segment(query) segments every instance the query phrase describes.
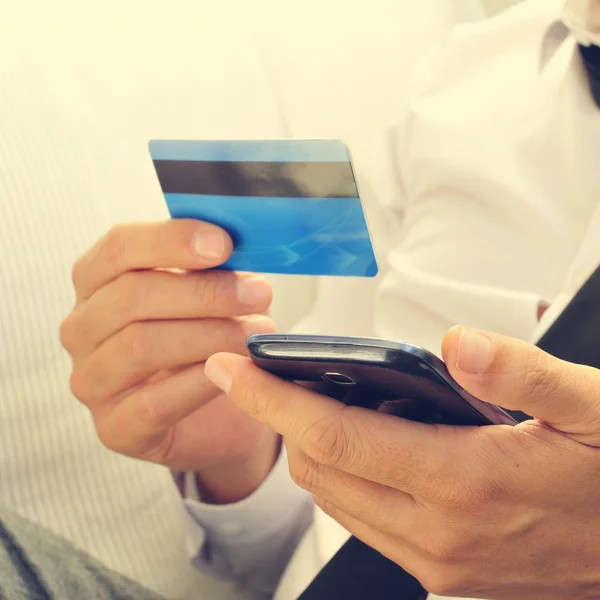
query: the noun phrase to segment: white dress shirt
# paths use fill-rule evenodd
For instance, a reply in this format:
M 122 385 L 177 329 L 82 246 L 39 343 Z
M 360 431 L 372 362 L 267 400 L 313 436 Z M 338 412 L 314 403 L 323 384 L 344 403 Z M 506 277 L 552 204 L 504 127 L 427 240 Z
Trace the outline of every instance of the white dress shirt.
M 368 283 L 321 280 L 315 311 L 298 326 L 299 332 L 374 335 L 421 345 L 437 352 L 446 329 L 459 322 L 536 342 L 600 262 L 600 111 L 592 100 L 576 43 L 595 39 L 597 2 L 530 0 L 491 20 L 457 27 L 439 51 L 433 51 L 415 72 L 396 132 L 393 156 L 383 149 L 360 158 L 359 186 L 379 191 L 382 204 L 366 203 L 377 247 L 393 246 L 384 265 L 384 276 L 378 280 L 375 300 L 369 299 Z M 280 583 L 276 600 L 289 600 L 298 596 L 349 535 L 319 510 L 314 511 L 313 524 L 298 547 Z M 291 482 L 281 462 L 257 494 L 276 497 Z M 187 504 L 197 523 L 206 523 L 202 505 L 191 501 Z M 401 231 L 383 228 L 394 213 L 404 213 Z M 552 304 L 539 324 L 536 318 L 540 301 Z M 362 305 L 348 302 L 362 286 L 366 300 Z M 287 528 L 282 526 L 281 536 L 294 531 L 296 514 L 290 514 Z M 581 26 L 572 35 L 563 23 L 573 24 L 576 15 Z M 299 490 L 296 504 L 306 511 L 306 499 Z M 252 497 L 245 501 L 246 510 L 253 502 Z

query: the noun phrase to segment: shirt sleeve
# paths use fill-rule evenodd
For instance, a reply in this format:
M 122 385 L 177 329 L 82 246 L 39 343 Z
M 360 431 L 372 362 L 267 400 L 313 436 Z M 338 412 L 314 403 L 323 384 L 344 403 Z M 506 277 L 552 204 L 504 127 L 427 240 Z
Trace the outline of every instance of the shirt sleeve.
M 210 505 L 201 502 L 193 473 L 186 474 L 184 486 L 186 516 L 189 534 L 189 549 L 192 560 L 198 568 L 217 576 L 234 580 L 243 586 L 268 593 L 272 593 L 299 542 L 311 523 L 313 504 L 311 495 L 293 482 L 289 474 L 286 452 L 284 448 L 275 466 L 263 483 L 252 495 L 240 502 L 229 505 Z

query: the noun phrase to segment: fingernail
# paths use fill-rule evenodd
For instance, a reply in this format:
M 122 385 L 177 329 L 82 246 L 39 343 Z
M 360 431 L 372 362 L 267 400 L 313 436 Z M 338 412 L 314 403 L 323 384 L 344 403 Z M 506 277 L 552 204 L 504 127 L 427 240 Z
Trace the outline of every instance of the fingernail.
M 230 392 L 232 385 L 232 378 L 230 373 L 217 359 L 209 359 L 205 365 L 205 375 L 210 381 L 224 392 L 228 394 Z
M 225 237 L 220 231 L 210 228 L 201 228 L 195 235 L 193 239 L 193 249 L 196 254 L 201 257 L 208 260 L 214 260 L 223 257 L 225 250 Z
M 465 327 L 463 327 L 461 332 L 456 363 L 456 367 L 463 372 L 471 374 L 480 374 L 485 372 L 490 365 L 492 358 L 492 343 L 490 338 L 481 332 Z
M 269 283 L 262 277 L 242 277 L 237 282 L 236 294 L 239 302 L 243 305 L 250 309 L 259 310 L 267 307 L 270 301 L 272 292 Z
M 242 326 L 247 337 L 252 335 L 264 333 L 270 333 L 275 331 L 275 324 L 269 317 L 262 315 L 252 315 L 252 316 L 241 318 Z

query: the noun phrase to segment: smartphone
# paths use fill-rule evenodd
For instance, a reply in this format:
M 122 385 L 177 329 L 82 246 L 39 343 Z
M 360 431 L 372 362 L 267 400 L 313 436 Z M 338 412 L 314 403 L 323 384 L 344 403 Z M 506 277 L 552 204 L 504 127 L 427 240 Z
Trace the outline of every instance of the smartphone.
M 384 340 L 365 338 L 267 334 L 249 336 L 247 343 L 250 357 L 257 366 L 284 379 L 306 385 L 317 392 L 334 398 L 347 404 L 390 413 L 406 419 L 426 423 L 475 426 L 500 424 L 515 425 L 518 421 L 499 407 L 479 400 L 460 387 L 452 378 L 442 360 L 423 348 Z

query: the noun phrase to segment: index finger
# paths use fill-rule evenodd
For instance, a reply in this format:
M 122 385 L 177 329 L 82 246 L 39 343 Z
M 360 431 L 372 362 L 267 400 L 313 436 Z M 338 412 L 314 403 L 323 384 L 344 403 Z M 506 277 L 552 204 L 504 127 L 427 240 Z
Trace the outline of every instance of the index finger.
M 208 378 L 225 392 L 241 410 L 272 428 L 301 450 L 317 463 L 339 469 L 361 478 L 434 500 L 447 486 L 443 485 L 444 479 L 455 486 L 465 473 L 465 444 L 476 429 L 464 427 L 442 427 L 407 421 L 395 416 L 345 405 L 333 399 L 319 395 L 293 383 L 286 382 L 258 368 L 249 359 L 229 354 L 218 354 L 208 360 L 205 371 Z
M 227 260 L 232 251 L 233 244 L 228 234 L 217 226 L 194 220 L 172 219 L 168 221 L 128 223 L 115 226 L 75 263 L 73 270 L 73 280 L 78 300 L 87 299 L 103 286 L 128 271 L 159 268 L 193 270 L 200 270 L 218 266 Z

